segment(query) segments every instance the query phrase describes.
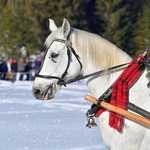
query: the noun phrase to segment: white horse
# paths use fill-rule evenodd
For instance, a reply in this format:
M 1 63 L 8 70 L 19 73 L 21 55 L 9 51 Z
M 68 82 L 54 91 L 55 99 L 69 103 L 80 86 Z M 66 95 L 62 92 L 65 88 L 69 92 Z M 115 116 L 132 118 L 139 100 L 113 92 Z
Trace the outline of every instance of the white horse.
M 69 23 L 65 18 L 62 25 L 62 26 L 58 28 L 53 20 L 49 19 L 49 26 L 51 33 L 47 38 L 45 43 L 46 51 L 43 63 L 41 68 L 39 72 L 39 76 L 36 77 L 33 84 L 33 95 L 38 99 L 46 100 L 54 98 L 55 93 L 59 90 L 61 86 L 58 82 L 66 82 L 71 79 L 74 79 L 78 76 L 87 74 L 104 69 L 117 65 L 129 62 L 133 59 L 130 56 L 114 45 L 108 41 L 97 35 L 70 27 Z M 99 118 L 101 134 L 105 144 L 109 149 L 114 150 L 146 150 L 150 149 L 150 129 L 132 121 L 125 119 L 125 123 L 122 134 L 112 128 L 108 125 L 109 111 L 104 111 Z M 150 110 L 150 101 L 149 90 L 147 86 L 146 71 L 145 71 L 140 78 L 134 85 L 130 90 L 129 101 L 146 110 Z M 91 78 L 86 79 L 85 81 L 90 91 L 93 96 L 98 97 L 114 82 L 124 69 L 117 69 L 117 70 L 105 73 L 105 74 Z M 73 51 L 68 51 L 67 46 L 72 43 Z

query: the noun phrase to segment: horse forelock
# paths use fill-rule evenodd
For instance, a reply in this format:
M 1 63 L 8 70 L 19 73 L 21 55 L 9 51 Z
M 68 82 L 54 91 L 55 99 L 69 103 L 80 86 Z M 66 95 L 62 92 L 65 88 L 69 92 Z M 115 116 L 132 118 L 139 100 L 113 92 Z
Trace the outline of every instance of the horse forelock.
M 56 37 L 57 37 L 60 31 L 60 28 L 57 29 L 57 30 L 50 33 L 50 34 L 46 39 L 44 45 L 48 48 Z

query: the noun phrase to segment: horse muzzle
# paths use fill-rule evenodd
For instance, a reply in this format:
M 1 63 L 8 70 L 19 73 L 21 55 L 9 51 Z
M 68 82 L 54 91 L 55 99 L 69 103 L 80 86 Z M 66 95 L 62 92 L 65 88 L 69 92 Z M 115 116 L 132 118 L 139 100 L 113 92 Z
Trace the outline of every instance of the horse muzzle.
M 53 84 L 49 86 L 43 90 L 42 88 L 38 87 L 37 87 L 33 85 L 32 90 L 33 95 L 36 99 L 43 100 L 49 100 L 55 97 L 56 89 L 56 84 Z

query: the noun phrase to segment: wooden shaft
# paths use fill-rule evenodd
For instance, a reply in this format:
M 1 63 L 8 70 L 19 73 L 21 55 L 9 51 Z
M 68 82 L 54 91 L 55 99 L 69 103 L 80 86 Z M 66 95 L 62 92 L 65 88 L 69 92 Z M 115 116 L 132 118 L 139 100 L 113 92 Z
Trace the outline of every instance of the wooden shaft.
M 116 106 L 112 105 L 109 103 L 102 101 L 100 104 L 102 107 L 110 111 L 114 112 L 123 116 L 127 118 L 142 124 L 150 127 L 150 120 L 147 119 L 133 113 L 120 108 Z M 87 100 L 95 104 L 97 104 L 97 101 L 98 99 L 92 96 L 88 95 L 86 95 L 85 98 L 85 100 Z

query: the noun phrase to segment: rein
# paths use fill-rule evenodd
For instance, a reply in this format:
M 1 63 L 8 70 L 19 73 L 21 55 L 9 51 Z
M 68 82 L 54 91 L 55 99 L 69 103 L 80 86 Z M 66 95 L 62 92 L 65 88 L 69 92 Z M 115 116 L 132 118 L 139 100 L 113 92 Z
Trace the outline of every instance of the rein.
M 99 75 L 112 70 L 122 67 L 131 63 L 125 63 L 123 64 L 117 65 L 106 69 L 102 70 L 92 73 L 82 76 L 78 76 L 77 78 L 69 80 L 65 82 L 60 82 L 60 85 L 65 85 L 66 87 L 66 84 L 70 84 L 76 82 L 90 77 Z M 139 60 L 141 61 L 137 63 L 143 63 L 145 66 L 150 67 L 150 62 L 145 60 L 143 61 Z M 144 56 L 148 54 L 147 53 L 149 49 L 149 47 L 147 47 L 142 53 Z
M 122 67 L 130 63 L 125 63 L 123 64 L 111 67 L 107 69 L 102 70 L 92 73 L 82 76 L 80 76 L 74 79 L 70 80 L 69 80 L 65 83 L 68 84 L 82 80 L 93 76 L 96 76 L 109 71 Z

